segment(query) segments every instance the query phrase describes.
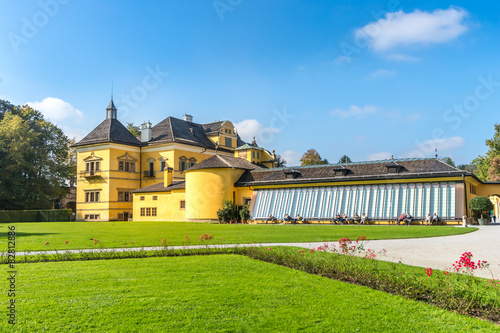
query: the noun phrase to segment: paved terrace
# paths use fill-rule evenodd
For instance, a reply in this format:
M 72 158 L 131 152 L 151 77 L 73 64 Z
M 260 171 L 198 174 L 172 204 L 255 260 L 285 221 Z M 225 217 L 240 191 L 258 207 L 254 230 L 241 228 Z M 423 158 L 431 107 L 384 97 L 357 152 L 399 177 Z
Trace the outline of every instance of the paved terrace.
M 383 249 L 387 250 L 386 256 L 378 256 L 377 259 L 394 262 L 400 262 L 410 265 L 443 270 L 450 270 L 453 263 L 459 259 L 462 253 L 470 251 L 473 255 L 473 261 L 485 260 L 490 264 L 489 269 L 478 270 L 474 275 L 486 278 L 500 278 L 500 223 L 483 226 L 473 226 L 479 230 L 463 235 L 440 237 L 409 239 L 381 240 L 365 241 L 365 249 L 374 249 L 377 253 Z M 235 245 L 231 244 L 211 245 L 207 246 L 213 248 L 222 247 L 227 248 L 241 246 L 293 246 L 310 249 L 315 249 L 325 243 L 319 242 L 317 243 L 278 243 L 244 244 Z M 71 253 L 86 252 L 139 251 L 144 250 L 149 251 L 160 250 L 164 247 L 145 247 L 143 248 L 86 249 L 80 250 L 66 250 Z M 55 254 L 57 251 L 36 251 L 28 253 L 17 252 L 16 256 L 44 254 Z M 172 246 L 167 249 L 181 249 L 202 247 L 206 246 Z M 338 242 L 333 243 L 338 247 Z

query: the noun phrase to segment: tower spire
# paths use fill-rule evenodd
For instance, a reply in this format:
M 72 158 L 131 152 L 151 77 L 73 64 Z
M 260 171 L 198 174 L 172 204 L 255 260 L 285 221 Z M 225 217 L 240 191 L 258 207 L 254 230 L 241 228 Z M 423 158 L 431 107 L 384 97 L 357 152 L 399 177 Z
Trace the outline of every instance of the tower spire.
M 111 100 L 107 108 L 106 119 L 117 119 L 117 109 L 114 104 L 113 99 L 113 82 L 112 80 L 111 98 Z

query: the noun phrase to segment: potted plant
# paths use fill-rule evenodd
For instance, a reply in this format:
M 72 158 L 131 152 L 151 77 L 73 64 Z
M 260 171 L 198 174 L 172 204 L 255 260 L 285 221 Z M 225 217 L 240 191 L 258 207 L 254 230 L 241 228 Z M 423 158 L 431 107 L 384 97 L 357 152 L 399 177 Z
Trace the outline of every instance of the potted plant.
M 472 199 L 469 204 L 469 208 L 474 212 L 474 216 L 477 220 L 480 225 L 485 225 L 487 220 L 487 216 L 492 209 L 493 209 L 493 205 L 491 201 L 486 197 L 482 196 L 477 196 Z
M 243 208 L 239 211 L 239 213 L 241 220 L 242 224 L 248 223 L 247 221 L 249 220 L 250 216 L 249 208 L 247 204 L 247 206 Z

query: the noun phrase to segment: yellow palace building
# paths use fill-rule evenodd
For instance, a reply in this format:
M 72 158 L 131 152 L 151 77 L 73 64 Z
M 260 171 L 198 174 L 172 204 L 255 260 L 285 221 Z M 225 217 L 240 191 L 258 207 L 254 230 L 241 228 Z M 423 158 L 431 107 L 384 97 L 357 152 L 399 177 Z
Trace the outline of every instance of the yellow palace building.
M 148 122 L 141 125 L 141 137 L 134 137 L 117 119 L 117 110 L 112 100 L 107 108 L 106 119 L 84 138 L 73 146 L 77 149 L 77 220 L 103 221 L 118 220 L 153 221 L 216 221 L 216 211 L 221 208 L 225 200 L 230 200 L 241 206 L 249 204 L 252 218 L 263 221 L 270 215 L 280 219 L 286 214 L 293 216 L 299 215 L 311 221 L 331 221 L 335 213 L 350 215 L 365 213 L 372 220 L 387 221 L 394 220 L 403 212 L 409 212 L 418 219 L 434 213 L 447 220 L 459 220 L 463 215 L 472 216 L 468 208 L 469 201 L 477 195 L 488 196 L 494 204 L 496 217 L 499 209 L 500 183 L 482 182 L 471 173 L 454 168 L 435 158 L 411 158 L 287 168 L 274 168 L 276 154 L 258 146 L 256 142 L 248 143 L 240 139 L 231 121 L 219 121 L 207 124 L 194 123 L 191 115 L 184 115 L 183 119 L 169 117 L 154 126 Z

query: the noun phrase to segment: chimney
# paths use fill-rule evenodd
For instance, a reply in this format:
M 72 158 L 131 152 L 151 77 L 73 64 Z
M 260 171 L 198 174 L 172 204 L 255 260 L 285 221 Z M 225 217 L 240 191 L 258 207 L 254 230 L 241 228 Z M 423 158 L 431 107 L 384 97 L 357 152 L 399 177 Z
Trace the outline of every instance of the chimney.
M 152 132 L 151 125 L 152 125 L 149 121 L 142 124 L 141 125 L 141 142 L 149 142 L 152 138 Z
M 193 121 L 193 117 L 191 115 L 185 114 L 183 116 L 184 121 L 188 122 L 192 122 Z
M 173 181 L 173 168 L 169 167 L 168 167 L 164 169 L 164 187 L 167 187 L 171 185 Z

